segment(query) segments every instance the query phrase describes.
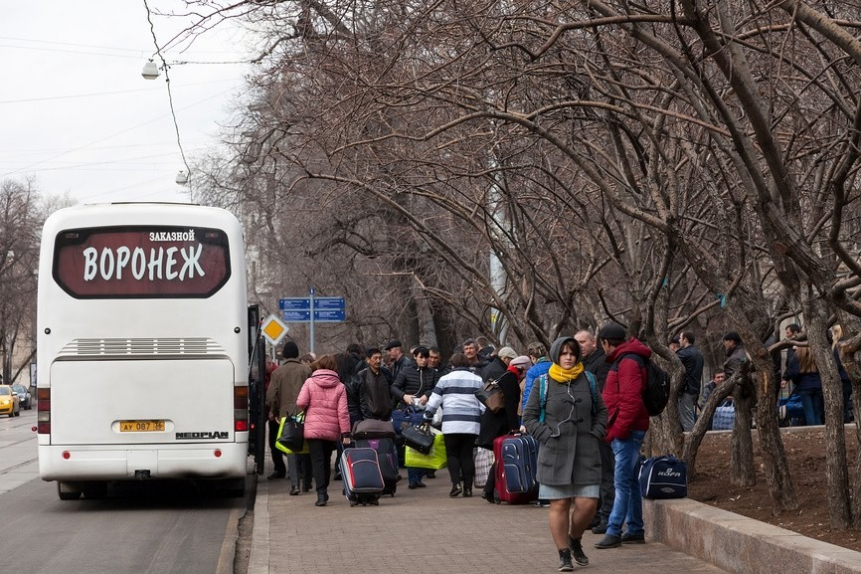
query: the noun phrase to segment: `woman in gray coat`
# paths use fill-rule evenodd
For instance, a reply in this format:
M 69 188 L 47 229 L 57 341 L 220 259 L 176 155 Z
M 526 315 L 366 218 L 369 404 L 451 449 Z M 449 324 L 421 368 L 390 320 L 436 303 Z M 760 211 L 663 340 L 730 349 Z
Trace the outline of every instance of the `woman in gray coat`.
M 553 363 L 547 375 L 536 380 L 523 413 L 523 425 L 540 443 L 537 478 L 540 485 L 539 498 L 550 500 L 549 520 L 551 533 L 558 549 L 560 562 L 559 571 L 573 571 L 572 556 L 579 565 L 588 565 L 588 559 L 582 550 L 581 537 L 596 512 L 600 492 L 601 466 L 599 443 L 604 437 L 607 420 L 607 411 L 601 396 L 592 386 L 582 363 L 580 346 L 573 337 L 561 337 L 553 343 L 549 355 Z M 572 500 L 575 507 L 571 513 Z

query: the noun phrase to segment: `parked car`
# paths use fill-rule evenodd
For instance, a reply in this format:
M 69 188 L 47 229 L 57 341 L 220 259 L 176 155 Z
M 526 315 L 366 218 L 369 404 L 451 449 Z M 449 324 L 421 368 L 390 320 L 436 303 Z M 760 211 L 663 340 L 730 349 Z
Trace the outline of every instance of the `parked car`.
M 26 410 L 31 410 L 33 401 L 31 392 L 21 385 L 12 385 L 13 390 L 18 394 L 20 401 L 20 407 Z
M 10 418 L 14 416 L 20 416 L 20 400 L 17 394 L 13 391 L 11 386 L 5 385 L 0 385 L 0 414 L 7 414 Z

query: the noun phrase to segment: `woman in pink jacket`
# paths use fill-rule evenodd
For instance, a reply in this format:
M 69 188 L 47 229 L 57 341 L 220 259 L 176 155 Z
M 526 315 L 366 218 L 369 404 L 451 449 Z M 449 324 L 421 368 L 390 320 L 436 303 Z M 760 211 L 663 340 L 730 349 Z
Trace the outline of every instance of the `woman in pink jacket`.
M 350 442 L 350 425 L 345 387 L 338 378 L 336 360 L 331 355 L 324 355 L 310 365 L 312 375 L 304 383 L 297 400 L 297 406 L 305 412 L 304 438 L 308 441 L 312 463 L 312 471 L 317 493 L 316 506 L 325 506 L 329 498 L 327 492 L 331 470 L 331 458 L 339 440 L 346 444 Z

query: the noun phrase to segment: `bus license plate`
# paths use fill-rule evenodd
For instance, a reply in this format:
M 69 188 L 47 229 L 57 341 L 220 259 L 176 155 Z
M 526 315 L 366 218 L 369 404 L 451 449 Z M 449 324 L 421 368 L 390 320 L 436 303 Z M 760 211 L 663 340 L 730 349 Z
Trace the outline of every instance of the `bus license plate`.
M 165 429 L 165 422 L 162 420 L 140 420 L 136 421 L 120 421 L 120 432 L 163 432 Z

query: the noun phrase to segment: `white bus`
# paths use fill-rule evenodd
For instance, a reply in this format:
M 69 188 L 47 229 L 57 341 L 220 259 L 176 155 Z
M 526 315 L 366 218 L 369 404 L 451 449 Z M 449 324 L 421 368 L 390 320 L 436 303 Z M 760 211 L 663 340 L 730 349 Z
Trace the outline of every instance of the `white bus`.
M 220 209 L 183 204 L 120 203 L 82 206 L 60 210 L 45 220 L 40 255 L 37 332 L 38 354 L 38 452 L 40 476 L 45 481 L 57 481 L 60 499 L 103 498 L 110 482 L 155 479 L 188 479 L 212 481 L 236 495 L 242 494 L 248 466 L 248 317 L 243 243 L 240 224 L 232 214 Z

